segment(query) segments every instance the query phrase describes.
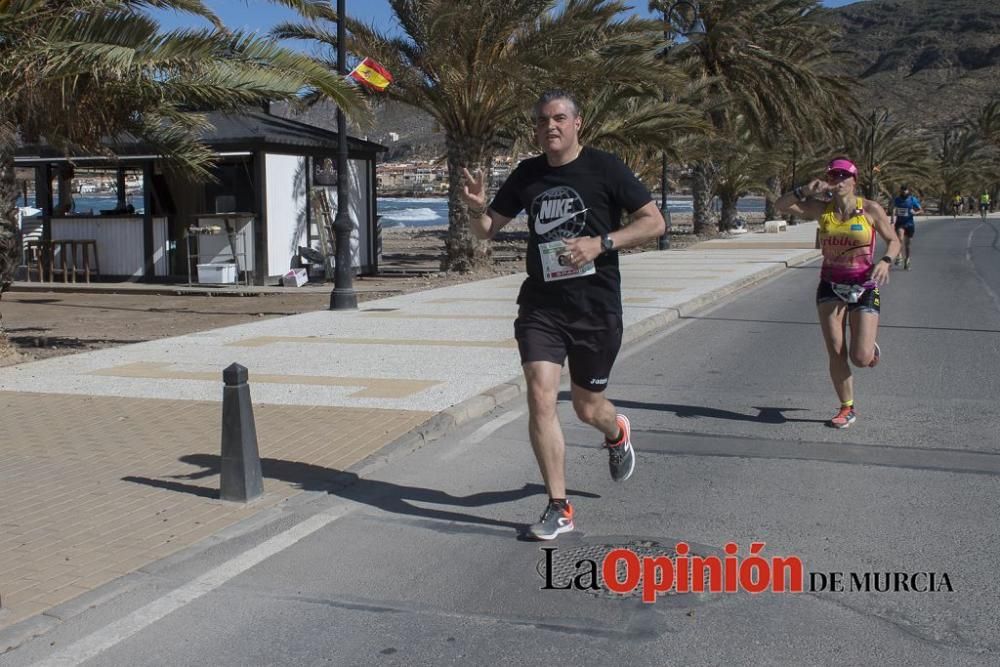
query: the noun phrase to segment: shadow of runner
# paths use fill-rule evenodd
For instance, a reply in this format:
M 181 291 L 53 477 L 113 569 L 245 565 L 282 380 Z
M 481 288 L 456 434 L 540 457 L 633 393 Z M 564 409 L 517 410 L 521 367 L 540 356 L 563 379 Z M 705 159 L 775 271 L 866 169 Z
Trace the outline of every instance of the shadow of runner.
M 341 471 L 305 463 L 277 459 L 261 458 L 263 477 L 284 481 L 307 491 L 321 491 L 396 514 L 453 522 L 467 523 L 521 530 L 525 524 L 505 521 L 452 511 L 421 507 L 411 503 L 417 502 L 466 508 L 482 507 L 515 501 L 535 495 L 545 495 L 545 488 L 541 484 L 529 483 L 518 489 L 503 491 L 486 491 L 463 496 L 456 496 L 443 491 L 363 478 L 352 472 Z M 213 499 L 219 499 L 219 490 L 175 481 L 132 476 L 121 478 L 126 481 Z M 173 477 L 172 479 L 196 480 L 220 474 L 220 459 L 219 455 L 194 454 L 181 457 L 181 461 L 203 468 L 199 471 Z M 568 489 L 569 496 L 600 498 L 598 494 Z
M 825 419 L 803 419 L 786 417 L 784 413 L 805 410 L 800 408 L 778 407 L 751 407 L 759 413 L 754 415 L 740 413 L 723 409 L 701 406 L 660 403 L 661 404 L 624 400 L 613 400 L 615 407 L 649 410 L 663 412 L 672 412 L 680 418 L 709 417 L 708 418 L 769 424 L 780 424 L 796 422 L 805 423 L 826 423 Z

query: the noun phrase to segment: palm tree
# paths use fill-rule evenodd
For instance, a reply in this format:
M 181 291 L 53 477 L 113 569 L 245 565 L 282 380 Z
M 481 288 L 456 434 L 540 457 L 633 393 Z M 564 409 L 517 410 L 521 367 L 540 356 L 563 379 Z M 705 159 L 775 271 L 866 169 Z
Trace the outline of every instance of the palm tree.
M 721 207 L 720 228 L 725 231 L 733 228 L 737 215 L 737 204 L 740 198 L 754 192 L 767 192 L 771 175 L 779 172 L 782 165 L 782 157 L 779 153 L 763 148 L 759 143 L 754 141 L 749 130 L 743 126 L 743 119 L 737 118 L 735 123 L 739 129 L 734 133 L 735 139 L 717 153 L 723 157 L 717 161 L 718 171 L 714 186 L 714 194 L 720 199 Z
M 670 51 L 670 59 L 686 67 L 708 89 L 706 115 L 719 135 L 727 137 L 730 143 L 739 140 L 736 117 L 748 135 L 746 139 L 766 148 L 773 148 L 777 139 L 813 140 L 812 127 L 833 127 L 835 120 L 833 99 L 849 99 L 849 89 L 843 77 L 829 74 L 825 69 L 835 37 L 834 28 L 818 16 L 819 2 L 815 0 L 702 0 L 696 3 L 698 14 L 697 31 Z M 710 214 L 711 193 L 720 171 L 720 160 L 724 154 L 709 149 L 710 157 L 696 161 L 692 167 L 692 187 L 695 233 L 710 234 L 717 231 Z M 651 3 L 651 8 L 659 9 L 672 3 L 663 0 Z
M 908 183 L 918 189 L 931 185 L 933 168 L 926 143 L 909 133 L 906 126 L 889 121 L 886 114 L 874 113 L 869 117 L 856 117 L 853 125 L 847 128 L 842 137 L 838 152 L 852 156 L 862 173 L 860 181 L 865 182 L 869 198 L 877 200 L 882 197 L 891 197 L 897 185 Z
M 394 75 L 394 83 L 384 92 L 390 99 L 412 105 L 431 115 L 445 136 L 449 182 L 449 228 L 442 270 L 466 271 L 490 263 L 490 244 L 477 240 L 469 230 L 468 213 L 459 196 L 462 187 L 461 168 L 479 165 L 488 170 L 499 143 L 507 143 L 522 131 L 516 125 L 541 91 L 552 86 L 569 87 L 592 75 L 593 51 L 649 30 L 651 23 L 635 18 L 619 19 L 626 5 L 620 0 L 389 0 L 403 35 L 395 38 L 357 21 L 347 20 L 352 52 L 379 60 Z M 335 47 L 335 37 L 320 25 L 281 25 L 273 34 L 283 37 L 307 39 Z
M 651 184 L 660 177 L 660 155 L 665 152 L 672 161 L 679 161 L 686 147 L 710 133 L 712 128 L 692 101 L 699 99 L 701 91 L 692 89 L 684 72 L 664 61 L 661 54 L 661 40 L 654 23 L 648 25 L 636 22 L 635 26 L 642 30 L 581 56 L 574 70 L 585 75 L 568 83 L 580 100 L 583 122 L 580 134 L 581 143 L 615 153 L 645 182 Z M 519 138 L 525 145 L 533 141 L 530 129 L 525 129 Z M 526 112 L 519 128 L 530 128 L 530 120 Z
M 991 144 L 998 149 L 1000 149 L 1000 99 L 995 99 L 985 105 L 978 115 L 974 122 L 975 129 L 980 134 L 983 139 Z
M 990 146 L 973 126 L 966 125 L 952 128 L 946 131 L 935 151 L 936 190 L 940 195 L 942 205 L 950 200 L 955 193 L 973 192 L 980 186 L 983 176 L 992 173 L 996 174 L 996 163 Z
M 197 139 L 207 120 L 201 110 L 238 110 L 267 99 L 295 100 L 304 91 L 321 91 L 353 114 L 363 112 L 363 100 L 341 78 L 302 55 L 255 36 L 228 32 L 200 0 L 0 0 L 0 202 L 0 296 L 10 285 L 19 255 L 16 209 L 17 188 L 13 160 L 17 141 L 43 139 L 71 155 L 77 151 L 106 151 L 101 139 L 127 133 L 145 140 L 174 165 L 194 176 L 207 177 L 211 154 Z M 170 8 L 208 18 L 214 27 L 161 33 L 155 20 L 144 11 L 149 7 Z M 320 11 L 312 0 L 281 0 L 311 16 Z M 0 329 L 0 355 L 10 348 Z

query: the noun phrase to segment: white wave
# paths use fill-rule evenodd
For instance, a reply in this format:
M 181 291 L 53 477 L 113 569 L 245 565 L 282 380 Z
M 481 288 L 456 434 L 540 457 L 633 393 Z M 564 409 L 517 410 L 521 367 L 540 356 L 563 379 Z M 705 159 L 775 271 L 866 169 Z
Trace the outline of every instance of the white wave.
M 442 197 L 410 198 L 386 197 L 378 197 L 378 202 L 390 202 L 396 204 L 443 204 L 448 202 L 448 198 Z
M 443 219 L 437 212 L 429 208 L 409 208 L 400 210 L 380 212 L 380 214 L 384 220 L 407 222 L 423 222 Z

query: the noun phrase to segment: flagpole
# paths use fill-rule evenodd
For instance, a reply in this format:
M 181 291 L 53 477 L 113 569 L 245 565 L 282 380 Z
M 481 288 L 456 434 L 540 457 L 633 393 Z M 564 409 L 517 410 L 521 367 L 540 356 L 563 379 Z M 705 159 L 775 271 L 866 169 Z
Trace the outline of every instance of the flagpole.
M 346 119 L 342 109 L 338 105 L 337 114 L 337 124 L 338 144 L 337 211 L 333 225 L 336 248 L 336 258 L 334 278 L 334 288 L 330 297 L 330 310 L 350 310 L 357 309 L 357 295 L 353 286 L 353 271 L 350 239 L 353 226 L 350 216 L 349 206 L 348 155 Z M 344 19 L 346 14 L 345 0 L 337 0 L 337 65 L 339 74 L 346 77 L 346 40 Z

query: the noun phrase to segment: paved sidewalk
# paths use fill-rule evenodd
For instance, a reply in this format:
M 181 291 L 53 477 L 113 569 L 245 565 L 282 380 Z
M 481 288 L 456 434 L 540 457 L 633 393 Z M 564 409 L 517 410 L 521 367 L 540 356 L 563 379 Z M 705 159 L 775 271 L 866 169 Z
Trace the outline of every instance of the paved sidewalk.
M 336 472 L 348 470 L 392 442 L 402 447 L 419 445 L 522 394 L 522 383 L 512 328 L 521 274 L 367 302 L 356 312 L 321 311 L 46 360 L 0 369 L 0 559 L 0 639 L 18 623 L 188 546 L 307 488 L 318 488 Z M 819 254 L 814 248 L 816 223 L 805 223 L 778 234 L 748 234 L 679 251 L 639 253 L 622 257 L 626 342 L 654 331 L 686 313 Z M 265 479 L 265 498 L 247 507 L 218 501 L 222 370 L 235 361 L 248 368 Z

